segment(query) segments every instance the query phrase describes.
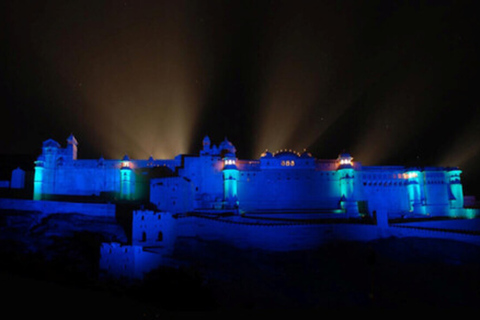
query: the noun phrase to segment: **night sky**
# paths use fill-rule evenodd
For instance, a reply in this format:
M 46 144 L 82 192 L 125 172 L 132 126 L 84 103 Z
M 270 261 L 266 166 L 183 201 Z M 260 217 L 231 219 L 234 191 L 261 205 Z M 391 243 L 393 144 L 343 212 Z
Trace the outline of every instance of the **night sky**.
M 0 4 L 1 42 L 0 77 L 2 114 L 0 118 L 1 154 L 39 154 L 42 141 L 52 138 L 65 145 L 65 140 L 72 132 L 79 140 L 79 158 L 121 158 L 126 152 L 133 158 L 170 158 L 180 153 L 197 153 L 206 134 L 217 144 L 226 137 L 236 145 L 238 158 L 257 158 L 266 149 L 273 151 L 285 148 L 301 151 L 305 148 L 318 158 L 333 158 L 345 150 L 364 165 L 458 166 L 462 169 L 465 193 L 480 196 L 476 182 L 480 176 L 480 112 L 478 94 L 479 21 L 473 1 L 260 1 L 5 1 Z

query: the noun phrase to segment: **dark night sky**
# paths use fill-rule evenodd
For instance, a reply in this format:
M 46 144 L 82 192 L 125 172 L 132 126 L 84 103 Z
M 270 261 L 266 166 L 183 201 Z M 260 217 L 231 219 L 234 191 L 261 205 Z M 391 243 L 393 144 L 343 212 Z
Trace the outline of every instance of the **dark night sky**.
M 0 72 L 2 115 L 0 119 L 1 149 L 4 154 L 38 154 L 42 141 L 52 138 L 63 144 L 70 133 L 74 133 L 79 141 L 79 158 L 120 158 L 125 152 L 135 158 L 172 157 L 179 153 L 197 153 L 203 137 L 207 133 L 215 144 L 226 137 L 236 145 L 239 158 L 257 158 L 262 151 L 290 148 L 300 151 L 306 148 L 319 158 L 330 158 L 345 150 L 366 165 L 398 164 L 416 166 L 460 166 L 467 193 L 480 195 L 476 182 L 480 176 L 480 112 L 477 93 L 479 45 L 477 12 L 472 1 L 254 1 L 7 1 L 1 3 L 1 49 Z

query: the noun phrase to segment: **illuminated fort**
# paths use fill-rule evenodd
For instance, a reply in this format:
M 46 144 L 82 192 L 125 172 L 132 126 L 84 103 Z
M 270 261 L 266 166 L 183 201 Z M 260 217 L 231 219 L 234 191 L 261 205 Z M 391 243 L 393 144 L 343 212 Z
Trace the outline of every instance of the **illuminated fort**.
M 62 148 L 59 143 L 51 139 L 44 142 L 42 153 L 35 163 L 34 200 L 46 200 L 63 196 L 109 196 L 113 199 L 136 202 L 150 202 L 157 210 L 175 213 L 202 211 L 229 210 L 236 213 L 251 212 L 276 212 L 280 211 L 338 213 L 353 217 L 372 214 L 373 210 L 384 209 L 392 216 L 413 214 L 434 216 L 463 214 L 464 198 L 460 176 L 461 172 L 458 168 L 426 167 L 421 168 L 398 166 L 363 166 L 346 153 L 340 154 L 337 159 L 317 159 L 307 152 L 300 153 L 289 150 L 283 150 L 272 153 L 266 150 L 259 159 L 251 160 L 237 159 L 235 146 L 226 139 L 216 146 L 205 136 L 203 146 L 198 155 L 179 155 L 173 159 L 161 159 L 133 160 L 126 156 L 121 160 L 81 160 L 77 159 L 77 141 L 73 135 L 68 138 L 66 148 Z
M 384 237 L 423 237 L 459 240 L 480 245 L 480 237 L 478 219 L 479 210 L 465 206 L 459 168 L 387 166 L 364 166 L 345 152 L 334 159 L 317 159 L 306 151 L 281 150 L 273 153 L 266 151 L 258 159 L 246 160 L 236 158 L 236 147 L 226 139 L 215 146 L 206 136 L 197 155 L 179 155 L 172 159 L 154 159 L 134 160 L 125 155 L 123 159 L 109 160 L 103 158 L 85 160 L 77 159 L 78 142 L 72 134 L 67 140 L 66 148 L 50 138 L 43 143 L 42 152 L 35 162 L 32 200 L 0 199 L 0 209 L 40 211 L 44 214 L 59 213 L 77 213 L 118 219 L 120 208 L 128 208 L 129 232 L 127 242 L 103 243 L 100 249 L 100 268 L 113 277 L 142 278 L 145 273 L 167 262 L 175 251 L 179 239 L 197 239 L 218 241 L 242 248 L 282 251 L 314 248 L 328 241 L 342 240 L 369 241 Z M 12 171 L 11 188 L 24 188 L 25 174 L 20 168 Z

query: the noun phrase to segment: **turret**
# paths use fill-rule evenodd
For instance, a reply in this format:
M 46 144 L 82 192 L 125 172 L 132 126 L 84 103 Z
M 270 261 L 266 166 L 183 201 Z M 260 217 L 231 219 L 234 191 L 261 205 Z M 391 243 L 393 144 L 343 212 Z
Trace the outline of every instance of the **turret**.
M 126 200 L 134 200 L 135 186 L 135 174 L 133 170 L 133 165 L 128 156 L 129 155 L 125 155 L 121 162 L 120 175 L 120 195 L 121 199 Z
M 202 143 L 203 147 L 203 148 L 200 152 L 201 155 L 208 155 L 212 154 L 211 142 L 209 137 L 207 136 L 205 136 Z
M 226 153 L 223 158 L 224 166 L 223 170 L 224 194 L 224 207 L 227 209 L 238 209 L 238 200 L 237 185 L 238 177 L 239 173 L 236 164 L 237 159 L 234 154 L 230 153 Z
M 43 194 L 53 194 L 55 185 L 55 171 L 58 159 L 62 152 L 61 148 L 59 143 L 52 139 L 47 139 L 49 140 L 44 141 L 42 147 L 42 153 L 35 162 L 34 191 L 34 200 L 40 200 L 44 198 Z
M 210 147 L 211 143 L 210 139 L 207 134 L 203 140 L 203 150 L 210 150 Z
M 228 141 L 226 137 L 225 137 L 224 141 L 221 142 L 218 148 L 219 153 L 220 151 L 220 156 L 224 157 L 225 156 L 228 154 L 230 154 L 234 157 L 236 153 L 236 149 L 234 145 L 229 141 Z
M 44 142 L 43 141 L 42 150 L 42 154 L 44 157 L 44 167 L 50 169 L 54 168 L 56 166 L 57 156 L 59 155 L 61 147 L 59 143 L 52 139 L 49 139 Z
M 341 153 L 337 159 L 338 164 L 338 168 L 340 189 L 340 202 L 341 206 L 349 216 L 359 216 L 358 204 L 354 196 L 354 187 L 355 171 L 353 167 L 352 157 L 347 153 Z
M 66 154 L 69 158 L 71 155 L 71 159 L 73 160 L 77 160 L 78 144 L 78 143 L 75 137 L 74 137 L 72 133 L 67 139 L 67 154 Z
M 34 184 L 33 199 L 34 200 L 42 200 L 43 186 L 44 168 L 44 164 L 45 160 L 43 155 L 40 155 L 35 162 Z

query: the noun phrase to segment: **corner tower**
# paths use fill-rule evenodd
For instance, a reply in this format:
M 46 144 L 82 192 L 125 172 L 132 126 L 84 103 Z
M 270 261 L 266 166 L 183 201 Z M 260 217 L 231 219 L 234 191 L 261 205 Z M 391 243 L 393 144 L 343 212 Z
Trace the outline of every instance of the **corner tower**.
M 358 204 L 354 197 L 354 187 L 355 171 L 353 165 L 353 158 L 347 153 L 341 153 L 337 159 L 338 163 L 339 183 L 341 197 L 340 202 L 342 209 L 344 209 L 348 216 L 352 216 L 355 217 L 359 215 Z
M 234 154 L 228 153 L 223 157 L 223 165 L 224 163 L 223 171 L 224 193 L 224 205 L 225 209 L 238 209 L 238 188 L 237 184 L 239 173 L 236 164 L 237 159 Z
M 237 159 L 235 154 L 236 150 L 232 143 L 226 139 L 221 143 L 219 147 L 223 162 L 224 167 L 223 167 L 224 201 L 224 209 L 238 209 L 239 205 L 238 200 L 238 178 L 239 174 L 237 166 Z
M 57 160 L 58 157 L 62 155 L 61 150 L 59 143 L 52 139 L 47 139 L 49 140 L 44 141 L 42 147 L 42 153 L 35 162 L 34 189 L 33 200 L 40 200 L 45 199 L 45 194 L 53 194 L 55 189 L 55 172 Z
M 33 200 L 42 200 L 43 186 L 44 168 L 45 162 L 45 158 L 41 155 L 40 155 L 35 162 L 34 175 L 34 183 Z
M 132 163 L 127 155 L 125 155 L 121 162 L 120 175 L 120 198 L 124 200 L 134 200 L 135 184 L 135 174 L 132 168 Z

